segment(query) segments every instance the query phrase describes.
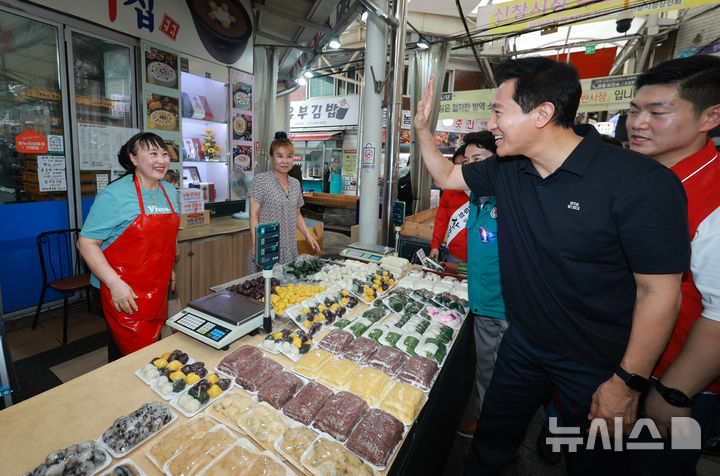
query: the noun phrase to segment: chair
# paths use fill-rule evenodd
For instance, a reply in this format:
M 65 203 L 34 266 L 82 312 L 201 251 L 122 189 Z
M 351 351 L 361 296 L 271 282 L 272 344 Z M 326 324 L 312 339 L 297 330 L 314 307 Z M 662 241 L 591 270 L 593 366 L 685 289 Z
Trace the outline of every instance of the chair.
M 69 296 L 79 290 L 85 289 L 88 307 L 90 312 L 90 274 L 86 272 L 85 266 L 81 259 L 80 254 L 75 247 L 80 230 L 76 228 L 66 229 L 45 232 L 37 236 L 37 242 L 43 278 L 43 287 L 32 326 L 34 330 L 37 324 L 47 288 L 50 287 L 62 293 L 64 301 L 63 316 L 63 344 L 67 344 L 67 326 L 69 309 L 68 302 Z

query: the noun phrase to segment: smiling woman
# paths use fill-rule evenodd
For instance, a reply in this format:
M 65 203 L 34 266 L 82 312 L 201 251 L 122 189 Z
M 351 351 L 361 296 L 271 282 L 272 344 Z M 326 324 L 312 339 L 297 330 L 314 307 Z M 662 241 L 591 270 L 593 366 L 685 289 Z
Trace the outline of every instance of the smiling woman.
M 300 230 L 316 253 L 322 253 L 319 246 L 307 227 L 300 211 L 304 203 L 300 183 L 297 179 L 288 175 L 293 166 L 293 160 L 294 148 L 292 143 L 284 132 L 276 132 L 275 138 L 270 147 L 271 162 L 273 170 L 255 176 L 250 189 L 250 224 L 252 245 L 248 258 L 247 274 L 251 274 L 258 271 L 255 261 L 255 235 L 254 231 L 258 224 L 276 222 L 280 224 L 280 263 L 284 264 L 293 261 L 298 255 L 296 229 Z
M 108 185 L 97 197 L 85 221 L 77 246 L 92 273 L 91 284 L 100 288 L 104 313 L 112 334 L 108 347 L 110 362 L 156 341 L 166 316 L 168 287 L 174 289 L 175 282 L 173 268 L 176 239 L 179 224 L 175 188 L 163 180 L 170 164 L 170 155 L 163 139 L 152 133 L 135 134 L 118 152 L 119 163 L 127 171 L 126 175 Z

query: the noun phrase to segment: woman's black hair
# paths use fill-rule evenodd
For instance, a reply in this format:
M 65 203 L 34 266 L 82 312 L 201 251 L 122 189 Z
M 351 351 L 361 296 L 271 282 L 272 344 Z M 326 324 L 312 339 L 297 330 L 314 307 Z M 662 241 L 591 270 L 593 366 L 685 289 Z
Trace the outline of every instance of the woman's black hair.
M 161 137 L 153 133 L 147 132 L 142 132 L 135 135 L 131 138 L 123 145 L 118 153 L 118 160 L 120 165 L 127 171 L 126 175 L 135 173 L 135 166 L 130 158 L 130 154 L 137 155 L 140 148 L 148 149 L 152 147 L 158 147 L 164 150 L 168 150 L 166 143 Z
M 274 136 L 274 140 L 272 142 L 270 146 L 269 153 L 272 158 L 275 149 L 283 146 L 288 147 L 294 152 L 294 146 L 292 142 L 284 131 L 277 131 Z

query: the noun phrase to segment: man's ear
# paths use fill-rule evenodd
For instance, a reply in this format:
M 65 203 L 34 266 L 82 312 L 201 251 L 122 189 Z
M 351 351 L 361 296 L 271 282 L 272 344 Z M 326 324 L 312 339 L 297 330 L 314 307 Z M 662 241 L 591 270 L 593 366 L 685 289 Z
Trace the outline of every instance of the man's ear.
M 701 113 L 700 122 L 701 128 L 698 130 L 701 132 L 707 132 L 719 126 L 720 124 L 720 104 L 716 104 L 707 108 Z
M 555 112 L 555 105 L 550 102 L 544 102 L 535 108 L 536 119 L 535 124 L 537 128 L 543 128 L 551 122 Z

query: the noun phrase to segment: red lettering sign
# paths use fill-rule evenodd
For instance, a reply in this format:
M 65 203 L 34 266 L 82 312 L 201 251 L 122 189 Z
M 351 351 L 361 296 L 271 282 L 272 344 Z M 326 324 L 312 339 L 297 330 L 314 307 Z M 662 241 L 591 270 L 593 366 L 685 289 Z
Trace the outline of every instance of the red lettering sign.
M 48 149 L 47 141 L 45 136 L 41 135 L 32 129 L 28 129 L 15 137 L 16 149 L 18 153 L 35 154 L 42 154 L 47 153 Z
M 174 20 L 166 14 L 164 14 L 161 25 L 160 30 L 164 33 L 174 41 L 175 41 L 179 28 L 179 24 Z

